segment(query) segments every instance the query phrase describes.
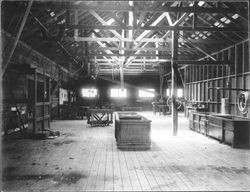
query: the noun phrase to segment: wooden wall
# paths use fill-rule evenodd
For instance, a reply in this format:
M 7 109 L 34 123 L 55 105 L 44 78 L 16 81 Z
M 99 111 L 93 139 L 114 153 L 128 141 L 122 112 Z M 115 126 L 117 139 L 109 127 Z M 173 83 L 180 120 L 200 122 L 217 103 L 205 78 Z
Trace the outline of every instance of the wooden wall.
M 185 67 L 185 96 L 187 100 L 187 104 L 190 105 L 194 102 L 197 103 L 203 103 L 208 104 L 209 111 L 214 112 L 220 113 L 221 103 L 221 98 L 229 98 L 229 113 L 238 116 L 243 116 L 238 109 L 237 103 L 236 99 L 240 91 L 229 90 L 225 90 L 207 89 L 210 87 L 239 88 L 237 89 L 250 89 L 250 69 L 249 56 L 248 41 L 243 41 L 233 46 L 229 47 L 212 55 L 219 60 L 230 60 L 233 64 L 229 66 L 227 65 L 218 65 L 214 66 L 208 65 L 192 65 Z M 250 118 L 250 106 L 248 106 L 248 112 L 247 117 Z
M 58 107 L 59 103 L 58 92 L 58 86 L 56 86 L 60 80 L 64 81 L 68 81 L 72 77 L 72 73 L 67 69 L 57 64 L 48 58 L 36 51 L 31 48 L 23 42 L 19 41 L 17 45 L 6 72 L 1 80 L 2 80 L 1 88 L 2 94 L 2 105 L 1 109 L 3 113 L 2 118 L 2 131 L 9 128 L 8 122 L 11 122 L 10 117 L 10 109 L 13 104 L 13 98 L 18 104 L 18 106 L 23 106 L 27 107 L 29 101 L 28 90 L 28 82 L 34 78 L 30 75 L 20 74 L 19 72 L 12 69 L 11 65 L 26 64 L 30 65 L 32 67 L 37 68 L 37 71 L 41 74 L 43 74 L 43 69 L 45 70 L 45 74 L 50 77 L 51 81 L 55 86 L 51 93 L 51 111 L 55 113 L 52 114 L 52 118 L 55 118 L 58 114 Z M 10 34 L 2 30 L 1 33 L 2 51 L 2 55 L 3 65 L 4 65 L 9 52 L 13 45 L 14 41 L 14 37 Z M 42 77 L 38 76 L 38 82 L 40 77 L 42 82 Z M 11 83 L 7 82 L 11 79 Z

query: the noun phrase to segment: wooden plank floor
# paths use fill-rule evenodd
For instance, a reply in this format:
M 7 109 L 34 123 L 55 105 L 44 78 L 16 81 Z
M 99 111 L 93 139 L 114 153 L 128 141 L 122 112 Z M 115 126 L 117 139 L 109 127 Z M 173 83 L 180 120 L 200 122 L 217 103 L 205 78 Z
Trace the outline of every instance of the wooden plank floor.
M 187 191 L 214 190 L 237 190 L 239 191 L 250 190 L 250 150 L 242 149 L 236 149 L 194 132 L 188 129 L 188 120 L 181 114 L 179 117 L 179 125 L 178 136 L 172 137 L 171 116 L 155 116 L 150 112 L 142 112 L 142 115 L 152 120 L 152 149 L 147 151 L 122 151 L 117 149 L 114 137 L 114 126 L 102 127 L 91 127 L 86 124 L 86 120 L 62 121 L 54 121 L 51 126 L 53 130 L 57 130 L 61 132 L 61 136 L 55 139 L 41 140 L 4 139 L 2 144 L 3 158 L 2 166 L 3 168 L 3 191 L 121 191 L 164 191 L 183 190 Z

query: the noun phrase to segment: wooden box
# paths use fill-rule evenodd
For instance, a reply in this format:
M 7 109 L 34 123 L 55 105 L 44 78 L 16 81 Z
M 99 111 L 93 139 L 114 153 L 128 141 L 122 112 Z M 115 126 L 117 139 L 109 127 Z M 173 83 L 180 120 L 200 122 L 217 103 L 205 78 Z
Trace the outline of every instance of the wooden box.
M 206 118 L 208 118 L 207 131 L 207 135 L 211 137 L 220 141 L 221 143 L 223 140 L 223 118 L 212 115 L 210 115 Z
M 117 143 L 118 148 L 123 149 L 149 149 L 151 146 L 151 121 L 142 116 L 137 114 L 138 113 L 130 112 L 116 112 L 115 115 L 115 136 Z
M 250 119 L 247 119 L 238 117 L 234 117 L 231 119 L 227 119 L 225 120 L 223 129 L 224 131 L 224 142 L 231 145 L 236 148 L 250 148 Z

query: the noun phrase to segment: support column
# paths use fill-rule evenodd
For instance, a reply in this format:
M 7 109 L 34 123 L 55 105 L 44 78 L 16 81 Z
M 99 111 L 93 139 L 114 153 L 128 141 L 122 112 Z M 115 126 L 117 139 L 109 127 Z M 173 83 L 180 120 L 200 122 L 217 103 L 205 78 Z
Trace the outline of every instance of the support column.
M 250 38 L 249 40 L 250 36 L 250 0 L 248 2 L 248 63 L 249 61 L 248 65 L 250 65 Z M 244 86 L 249 87 L 249 83 L 248 85 L 249 81 L 247 84 L 247 85 Z M 249 119 L 250 116 L 250 113 L 247 114 Z
M 162 101 L 163 97 L 163 90 L 164 78 L 163 74 L 164 76 L 164 65 L 160 65 L 160 69 L 159 73 L 160 79 L 160 85 L 159 89 L 161 90 L 159 90 L 160 94 L 160 98 Z
M 34 98 L 33 105 L 33 111 L 34 109 L 33 114 L 33 133 L 35 134 L 37 131 L 37 115 L 36 110 L 37 112 L 36 108 L 37 110 L 37 72 L 35 68 L 34 73 L 34 96 L 33 100 Z
M 121 63 L 120 66 L 120 76 L 121 88 L 123 91 L 124 87 L 124 74 L 123 63 Z
M 176 73 L 178 66 L 177 62 L 178 56 L 178 32 L 176 31 L 172 31 L 172 57 L 171 62 L 172 80 L 172 92 L 171 96 L 172 100 L 172 120 L 173 132 L 173 136 L 175 136 L 177 135 L 178 127 L 178 109 L 176 100 L 177 96 L 177 78 Z

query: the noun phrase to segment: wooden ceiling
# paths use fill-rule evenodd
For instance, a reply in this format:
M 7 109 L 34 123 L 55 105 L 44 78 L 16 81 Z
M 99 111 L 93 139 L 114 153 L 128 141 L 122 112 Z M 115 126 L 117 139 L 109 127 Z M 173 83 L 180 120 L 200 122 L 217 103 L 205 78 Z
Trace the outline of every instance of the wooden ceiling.
M 171 30 L 179 31 L 178 58 L 182 64 L 187 64 L 205 57 L 215 59 L 211 54 L 224 48 L 242 41 L 248 39 L 248 3 L 246 2 L 187 1 L 34 1 L 30 12 L 21 35 L 20 40 L 57 63 L 67 68 L 84 73 L 87 71 L 95 75 L 105 75 L 118 74 L 122 72 L 127 75 L 132 75 L 143 74 L 152 75 L 159 74 L 160 65 L 166 65 L 165 69 L 166 74 L 170 70 L 167 66 L 171 58 Z M 15 36 L 28 3 L 27 1 L 3 1 L 1 7 L 2 25 L 2 29 Z

